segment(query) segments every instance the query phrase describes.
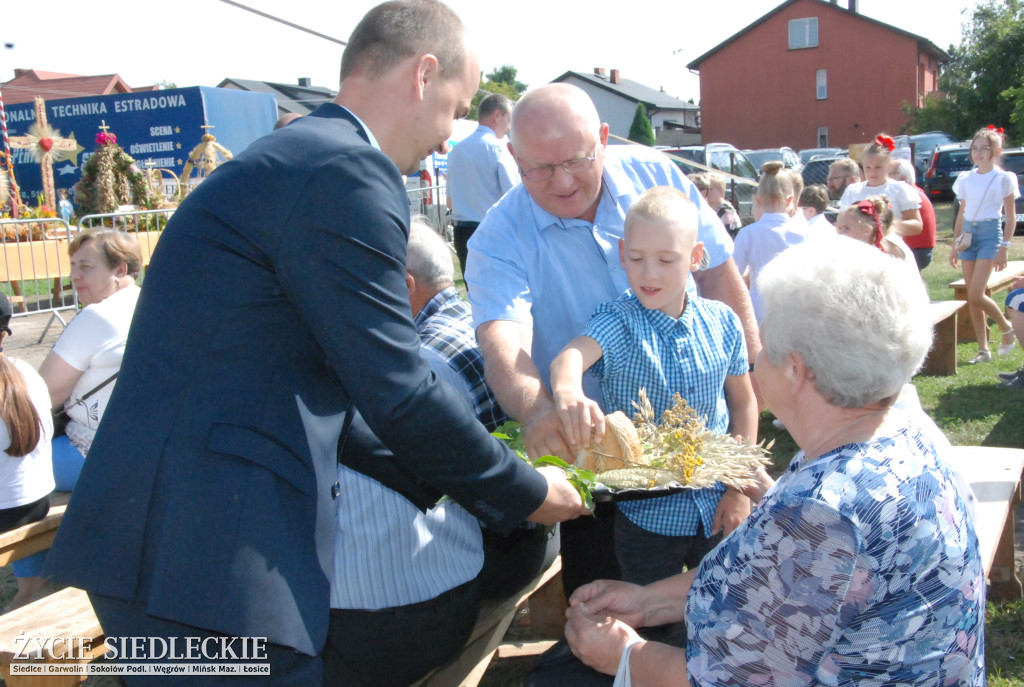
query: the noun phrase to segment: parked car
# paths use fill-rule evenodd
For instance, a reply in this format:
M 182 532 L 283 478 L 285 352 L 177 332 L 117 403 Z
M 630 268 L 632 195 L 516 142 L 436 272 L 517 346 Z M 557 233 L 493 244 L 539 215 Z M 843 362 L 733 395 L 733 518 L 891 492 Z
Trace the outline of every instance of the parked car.
M 1018 179 L 1018 185 L 1024 189 L 1024 148 L 1016 148 L 1004 150 L 1003 157 L 1003 165 L 1006 170 L 1015 173 Z M 1016 229 L 1015 234 L 1019 235 L 1024 234 L 1024 196 L 1016 198 Z
M 828 147 L 822 148 L 815 148 L 800 150 L 799 157 L 802 164 L 806 164 L 816 157 L 832 157 L 845 155 L 846 150 L 842 148 Z
M 757 170 L 760 170 L 765 162 L 774 161 L 781 161 L 786 168 L 792 168 L 800 171 L 803 165 L 798 154 L 792 149 L 788 147 L 782 147 L 780 148 L 772 148 L 752 150 L 743 150 L 744 154 Z
M 951 197 L 953 184 L 960 172 L 971 169 L 973 165 L 970 158 L 969 143 L 963 142 L 936 146 L 932 158 L 922 180 L 922 187 L 929 198 L 940 199 Z
M 816 184 L 827 184 L 827 180 L 830 166 L 833 162 L 847 158 L 846 154 L 827 157 L 816 157 L 805 164 L 801 172 L 805 186 Z
M 746 179 L 749 183 L 738 182 L 732 179 L 728 180 L 726 197 L 736 208 L 745 224 L 753 221 L 753 201 L 758 180 L 758 171 L 742 152 L 730 144 L 722 143 L 712 143 L 702 146 L 688 146 L 672 148 L 659 148 L 663 152 L 673 156 L 673 160 L 685 174 L 704 171 L 699 167 L 687 164 L 688 161 Z
M 931 161 L 936 146 L 957 143 L 956 139 L 948 133 L 939 130 L 908 136 L 914 149 L 913 163 L 916 169 L 918 180 L 922 179 Z

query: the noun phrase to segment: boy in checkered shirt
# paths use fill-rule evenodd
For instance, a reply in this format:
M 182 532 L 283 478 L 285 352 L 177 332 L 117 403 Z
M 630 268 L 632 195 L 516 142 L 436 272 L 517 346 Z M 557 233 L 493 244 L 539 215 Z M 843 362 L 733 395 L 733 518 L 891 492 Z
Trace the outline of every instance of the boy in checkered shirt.
M 679 393 L 716 434 L 732 433 L 749 442 L 756 440 L 757 407 L 748 372 L 748 360 L 740 321 L 734 312 L 723 303 L 686 294 L 690 272 L 701 267 L 704 246 L 697 241 L 697 209 L 684 194 L 670 187 L 659 187 L 646 191 L 628 210 L 618 250 L 631 288 L 617 300 L 599 305 L 586 330 L 564 348 L 551 365 L 551 388 L 563 427 L 576 451 L 589 445 L 591 433 L 603 436 L 604 414 L 620 410 L 631 416 L 640 388 L 646 389 L 656 417 L 671 406 L 674 393 Z M 692 567 L 750 513 L 750 502 L 735 489 L 718 486 L 641 500 L 619 502 L 615 525 L 615 550 L 625 581 L 646 585 Z M 583 395 L 582 376 L 588 369 L 602 381 L 601 405 Z

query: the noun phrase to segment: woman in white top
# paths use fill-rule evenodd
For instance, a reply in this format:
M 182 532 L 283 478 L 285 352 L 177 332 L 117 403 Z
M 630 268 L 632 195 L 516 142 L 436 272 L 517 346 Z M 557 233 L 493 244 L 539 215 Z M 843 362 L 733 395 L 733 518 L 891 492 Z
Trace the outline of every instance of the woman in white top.
M 119 370 L 130 325 L 139 293 L 135 280 L 141 267 L 141 251 L 136 239 L 126 232 L 102 228 L 83 232 L 72 240 L 69 246 L 72 285 L 83 308 L 69 324 L 38 370 L 48 386 L 53 408 L 63 407 L 70 418 L 65 436 L 55 437 L 53 444 L 54 473 L 58 490 L 67 491 L 73 489 L 114 386 L 113 377 Z
M 892 138 L 884 134 L 879 134 L 875 141 L 866 148 L 861 158 L 865 181 L 852 184 L 847 187 L 840 200 L 840 210 L 845 208 L 869 197 L 882 195 L 887 197 L 894 213 L 893 230 L 902 236 L 909 236 L 921 233 L 923 226 L 920 210 L 919 194 L 906 183 L 888 177 L 892 151 L 896 146 Z
M 987 282 L 993 270 L 1003 270 L 1007 263 L 1007 252 L 1016 227 L 1015 198 L 1020 195 L 1016 175 L 1002 169 L 999 163 L 1002 151 L 1002 130 L 991 126 L 977 132 L 972 140 L 970 152 L 975 168 L 960 174 L 954 183 L 953 190 L 961 203 L 954 227 L 954 248 L 950 255 L 950 263 L 955 269 L 959 261 L 962 266 L 967 292 L 968 311 L 978 344 L 978 354 L 968 364 L 990 361 L 988 316 L 994 320 L 1003 334 L 998 350 L 999 355 L 1006 355 L 1013 349 L 1015 339 L 1012 326 L 996 302 L 985 293 Z M 970 246 L 958 253 L 955 247 L 962 233 L 970 233 L 972 238 Z M 1000 217 L 1005 213 L 1005 229 L 1000 228 Z
M 51 459 L 50 439 L 52 435 L 52 421 L 49 411 L 49 395 L 45 384 L 32 366 L 20 360 L 10 358 L 0 352 L 0 460 L 0 532 L 5 532 L 44 519 L 49 509 L 49 496 L 54 487 Z M 5 610 L 11 610 L 28 603 L 46 582 L 39 574 L 46 554 L 36 554 L 14 562 L 12 566 L 18 587 L 17 594 Z M 9 325 L 12 312 L 8 298 L 0 291 L 0 351 L 4 340 L 11 332 Z

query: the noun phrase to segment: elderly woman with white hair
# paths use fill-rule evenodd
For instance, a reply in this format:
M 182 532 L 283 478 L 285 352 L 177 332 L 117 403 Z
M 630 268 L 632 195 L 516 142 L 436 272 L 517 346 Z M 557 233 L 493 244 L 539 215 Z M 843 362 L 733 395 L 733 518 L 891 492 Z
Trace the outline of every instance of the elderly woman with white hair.
M 597 671 L 617 676 L 616 684 L 657 685 L 984 684 L 984 578 L 977 540 L 963 491 L 919 419 L 894 407 L 893 402 L 923 360 L 931 341 L 925 290 L 917 276 L 869 245 L 808 242 L 783 252 L 760 273 L 764 307 L 761 323 L 762 350 L 754 368 L 764 398 L 801 448 L 786 472 L 763 496 L 751 516 L 691 571 L 644 587 L 600 580 L 577 590 L 572 598 L 566 634 L 574 653 Z M 632 628 L 684 619 L 689 632 L 686 650 L 643 641 Z

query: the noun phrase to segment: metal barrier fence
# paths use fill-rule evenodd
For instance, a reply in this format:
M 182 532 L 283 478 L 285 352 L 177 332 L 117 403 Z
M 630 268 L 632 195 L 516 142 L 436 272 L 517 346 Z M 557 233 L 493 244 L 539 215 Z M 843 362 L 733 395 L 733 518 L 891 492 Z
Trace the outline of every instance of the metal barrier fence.
M 446 206 L 446 184 L 415 188 L 407 188 L 407 194 L 409 198 L 411 215 L 421 214 L 426 216 L 434 228 L 448 241 L 452 239 L 450 226 L 451 218 L 451 212 Z
M 68 238 L 77 231 L 59 218 L 40 218 L 36 219 L 0 219 L 0 244 L 3 250 L 3 256 L 0 260 L 0 287 L 10 299 L 15 316 L 44 312 L 52 312 L 77 306 L 73 291 L 64 288 L 63 279 L 70 274 L 70 261 L 67 251 Z
M 147 210 L 88 215 L 82 217 L 78 223 L 78 229 L 88 229 L 100 226 L 113 228 L 133 234 L 139 242 L 142 253 L 144 267 L 148 266 L 160 235 L 175 210 L 171 208 L 163 210 Z

